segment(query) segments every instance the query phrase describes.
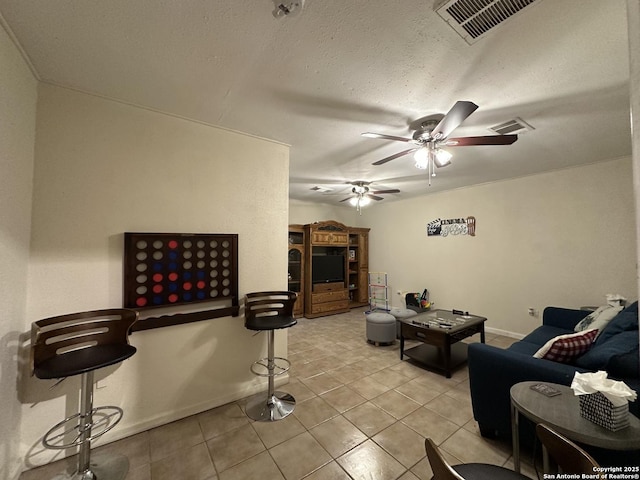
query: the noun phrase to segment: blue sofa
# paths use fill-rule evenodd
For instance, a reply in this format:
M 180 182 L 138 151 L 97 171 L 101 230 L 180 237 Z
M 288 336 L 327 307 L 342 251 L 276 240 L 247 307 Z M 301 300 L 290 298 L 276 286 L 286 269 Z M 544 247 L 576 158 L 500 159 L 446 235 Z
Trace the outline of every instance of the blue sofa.
M 506 349 L 480 343 L 470 344 L 468 350 L 469 379 L 474 418 L 478 423 L 481 434 L 486 437 L 511 439 L 510 410 L 510 387 L 521 381 L 540 381 L 570 385 L 575 373 L 602 370 L 607 371 L 610 378 L 624 381 L 628 386 L 640 394 L 640 365 L 638 345 L 638 305 L 636 301 L 617 315 L 602 331 L 588 352 L 579 357 L 572 365 L 533 357 L 534 353 L 549 340 L 559 335 L 573 332 L 575 325 L 590 313 L 589 311 L 552 307 L 545 308 L 543 315 L 543 324 L 521 340 Z M 521 437 L 526 444 L 528 436 L 533 443 L 533 426 L 522 422 Z M 629 404 L 631 413 L 640 416 L 639 400 Z

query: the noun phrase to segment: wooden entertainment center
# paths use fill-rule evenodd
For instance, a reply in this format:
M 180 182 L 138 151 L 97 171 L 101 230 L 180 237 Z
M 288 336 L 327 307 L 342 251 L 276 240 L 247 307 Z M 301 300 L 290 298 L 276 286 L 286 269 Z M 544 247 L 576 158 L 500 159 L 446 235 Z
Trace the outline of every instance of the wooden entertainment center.
M 299 296 L 294 313 L 310 318 L 346 312 L 351 308 L 368 305 L 368 242 L 369 228 L 350 227 L 335 221 L 325 221 L 304 225 L 289 225 L 289 290 L 298 292 Z

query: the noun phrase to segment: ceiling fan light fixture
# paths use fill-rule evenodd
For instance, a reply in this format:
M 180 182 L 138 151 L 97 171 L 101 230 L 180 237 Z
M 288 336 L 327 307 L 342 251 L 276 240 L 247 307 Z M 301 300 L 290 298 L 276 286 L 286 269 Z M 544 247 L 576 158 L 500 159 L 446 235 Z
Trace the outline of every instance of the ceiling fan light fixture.
M 359 208 L 367 205 L 371 203 L 371 199 L 363 194 L 359 194 L 359 195 L 352 197 L 349 201 L 350 205 Z
M 446 150 L 438 149 L 435 152 L 435 157 L 434 161 L 438 167 L 443 167 L 448 165 L 452 163 L 451 162 L 452 154 Z
M 426 146 L 419 149 L 414 153 L 415 167 L 422 170 L 426 170 L 428 168 L 429 160 L 429 151 Z
M 365 196 L 365 192 L 360 192 L 362 193 L 357 193 L 357 195 L 353 197 L 349 200 L 349 203 L 356 208 L 357 212 L 361 215 L 362 207 L 368 205 L 371 201 L 370 197 Z M 363 187 L 366 188 L 368 191 L 368 187 Z

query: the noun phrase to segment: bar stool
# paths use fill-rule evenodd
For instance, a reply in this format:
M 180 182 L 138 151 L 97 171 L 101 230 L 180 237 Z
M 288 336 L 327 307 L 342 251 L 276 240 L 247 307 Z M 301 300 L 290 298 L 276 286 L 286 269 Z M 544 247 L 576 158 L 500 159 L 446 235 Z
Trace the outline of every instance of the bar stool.
M 528 477 L 507 468 L 495 465 L 478 463 L 470 463 L 451 466 L 443 457 L 435 443 L 431 438 L 425 438 L 425 447 L 427 455 L 433 474 L 432 480 L 436 479 L 439 480 L 527 480 Z
M 93 407 L 94 370 L 116 364 L 132 356 L 137 350 L 127 342 L 131 327 L 138 317 L 138 312 L 126 309 L 107 309 L 64 315 L 40 320 L 32 324 L 31 339 L 31 352 L 32 374 L 41 379 L 64 379 L 71 376 L 81 375 L 81 389 L 80 412 L 65 419 L 54 426 L 44 435 L 42 442 L 47 449 L 66 449 L 79 446 L 78 465 L 73 480 L 124 479 L 128 470 L 128 462 L 125 457 L 119 461 L 110 461 L 103 466 L 90 465 L 91 442 L 113 428 L 122 419 L 123 410 L 115 406 Z
M 274 378 L 287 372 L 290 367 L 290 362 L 284 358 L 274 356 L 274 330 L 291 327 L 298 322 L 293 315 L 293 310 L 297 295 L 295 292 L 287 291 L 252 292 L 245 295 L 245 327 L 251 330 L 268 332 L 268 356 L 253 363 L 250 369 L 255 375 L 268 377 L 268 389 L 266 399 L 264 394 L 258 394 L 246 404 L 246 413 L 249 418 L 258 421 L 276 421 L 284 418 L 294 411 L 295 405 L 295 398 L 286 392 L 274 391 Z
M 580 474 L 595 475 L 601 471 L 600 466 L 587 452 L 570 440 L 557 432 L 550 427 L 544 424 L 536 424 L 536 433 L 542 444 L 543 448 L 543 467 L 544 473 L 549 473 L 549 456 L 551 456 L 556 463 L 561 469 L 563 473 L 572 474 Z M 583 475 L 582 478 L 606 478 L 606 475 L 587 477 Z

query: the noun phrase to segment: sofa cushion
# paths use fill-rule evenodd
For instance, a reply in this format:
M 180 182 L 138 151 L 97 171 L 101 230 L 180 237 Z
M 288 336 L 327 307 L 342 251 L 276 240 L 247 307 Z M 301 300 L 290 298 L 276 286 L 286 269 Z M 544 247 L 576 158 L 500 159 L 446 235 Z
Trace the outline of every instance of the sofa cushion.
M 581 332 L 561 335 L 550 340 L 532 356 L 536 357 L 562 363 L 569 363 L 590 349 L 595 339 L 598 332 L 597 328 Z
M 638 302 L 636 301 L 613 318 L 604 329 L 598 337 L 595 343 L 597 345 L 603 344 L 611 337 L 625 331 L 638 331 Z
M 629 353 L 633 350 L 638 348 L 638 331 L 626 331 L 609 338 L 607 341 L 599 344 L 595 343 L 590 350 L 575 360 L 575 365 L 591 370 L 606 370 L 612 357 Z
M 607 371 L 614 377 L 627 380 L 632 378 L 636 379 L 640 379 L 640 350 L 638 344 L 636 344 L 635 348 L 628 352 L 612 356 L 608 364 Z
M 522 339 L 523 342 L 527 342 L 529 343 L 536 344 L 539 348 L 550 340 L 558 336 L 570 333 L 574 333 L 572 331 L 556 327 L 542 325 L 534 330 Z
M 518 341 L 511 345 L 508 349 L 510 352 L 514 352 L 530 356 L 532 356 L 540 349 L 540 345 L 528 342 L 522 341 Z
M 588 315 L 575 326 L 574 331 L 578 332 L 590 329 L 598 329 L 600 334 L 608 324 L 623 308 L 622 306 L 617 306 L 605 305 L 599 307 L 594 311 Z

